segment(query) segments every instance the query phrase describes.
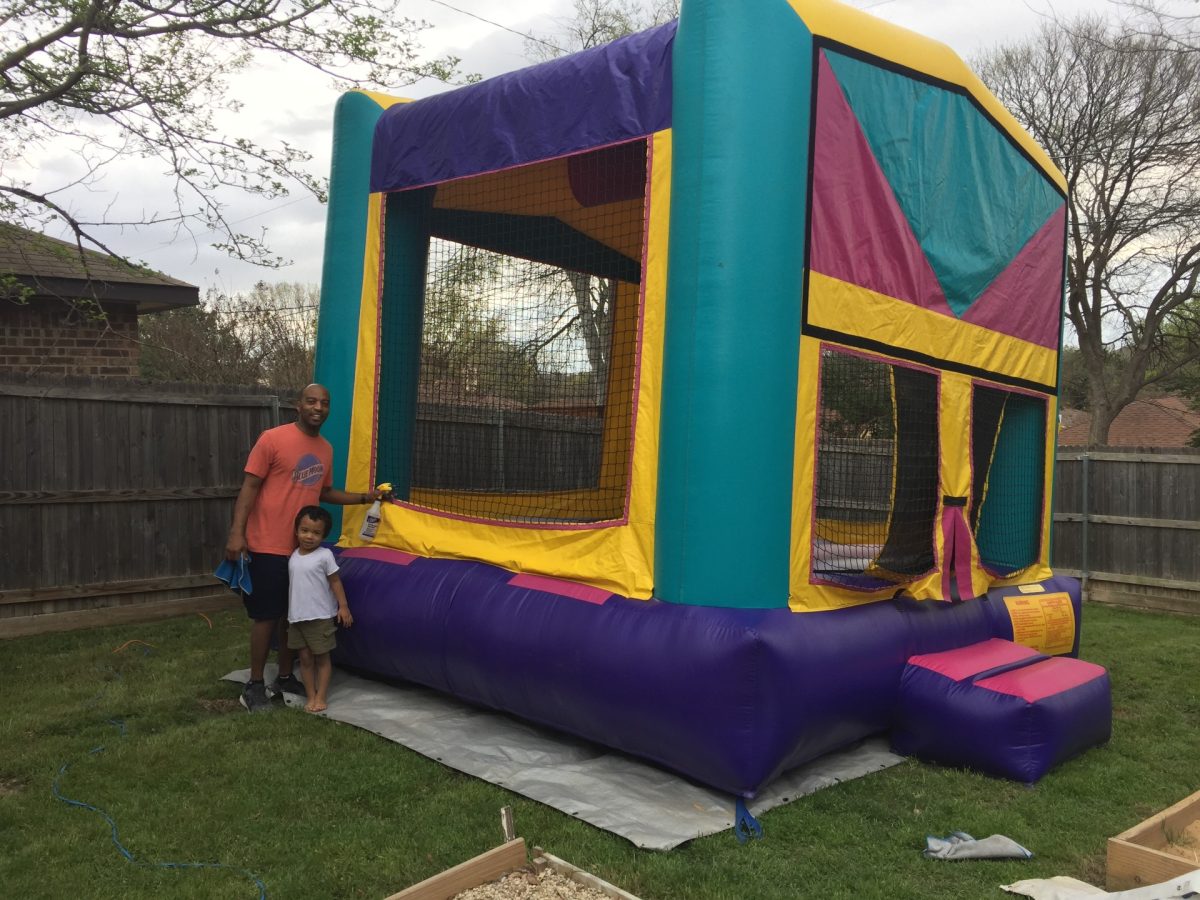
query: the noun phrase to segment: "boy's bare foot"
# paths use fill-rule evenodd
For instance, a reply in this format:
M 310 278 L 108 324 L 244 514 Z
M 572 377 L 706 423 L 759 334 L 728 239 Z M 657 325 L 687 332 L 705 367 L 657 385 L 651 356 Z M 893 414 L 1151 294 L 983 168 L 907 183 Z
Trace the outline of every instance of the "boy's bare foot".
M 324 702 L 315 700 L 309 702 L 305 707 L 306 711 L 313 713 L 317 713 L 325 711 L 328 705 Z

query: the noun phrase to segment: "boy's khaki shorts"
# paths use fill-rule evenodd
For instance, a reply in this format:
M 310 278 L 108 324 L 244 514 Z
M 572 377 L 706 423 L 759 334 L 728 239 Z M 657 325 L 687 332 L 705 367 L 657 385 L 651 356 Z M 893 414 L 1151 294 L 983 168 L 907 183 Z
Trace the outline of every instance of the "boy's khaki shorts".
M 336 618 L 289 622 L 287 643 L 290 650 L 298 650 L 308 648 L 314 654 L 326 654 L 336 647 Z

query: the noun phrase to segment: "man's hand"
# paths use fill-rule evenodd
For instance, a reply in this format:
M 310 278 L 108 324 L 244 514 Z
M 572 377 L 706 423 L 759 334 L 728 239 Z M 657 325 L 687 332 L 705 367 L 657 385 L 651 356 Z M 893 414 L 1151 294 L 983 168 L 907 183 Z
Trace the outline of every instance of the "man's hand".
M 352 626 L 353 622 L 353 617 L 348 607 L 349 606 L 341 606 L 338 611 L 336 619 L 339 625 L 348 628 Z
M 233 562 L 238 561 L 241 557 L 246 555 L 247 549 L 247 544 L 244 534 L 235 534 L 231 532 L 226 544 L 225 553 L 226 559 Z

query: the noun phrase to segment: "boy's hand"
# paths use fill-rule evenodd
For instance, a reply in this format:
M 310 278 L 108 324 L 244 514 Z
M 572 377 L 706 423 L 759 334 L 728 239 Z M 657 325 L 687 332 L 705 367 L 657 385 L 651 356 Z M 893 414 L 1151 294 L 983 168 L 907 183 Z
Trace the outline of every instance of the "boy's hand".
M 353 622 L 353 617 L 348 607 L 344 606 L 339 608 L 336 619 L 339 625 L 348 628 L 352 626 Z

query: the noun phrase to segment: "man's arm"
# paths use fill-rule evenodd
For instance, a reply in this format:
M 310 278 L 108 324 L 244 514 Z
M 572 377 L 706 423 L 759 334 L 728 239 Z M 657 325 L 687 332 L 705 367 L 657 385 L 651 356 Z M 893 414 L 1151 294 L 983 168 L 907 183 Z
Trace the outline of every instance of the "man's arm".
M 245 530 L 248 517 L 260 491 L 264 479 L 246 472 L 235 503 L 232 522 L 226 544 L 226 558 L 234 562 L 247 551 Z
M 321 488 L 320 502 L 336 505 L 361 505 L 371 503 L 380 498 L 381 492 L 377 490 L 373 490 L 366 492 L 355 492 L 351 493 L 336 489 L 330 486 L 325 486 Z

